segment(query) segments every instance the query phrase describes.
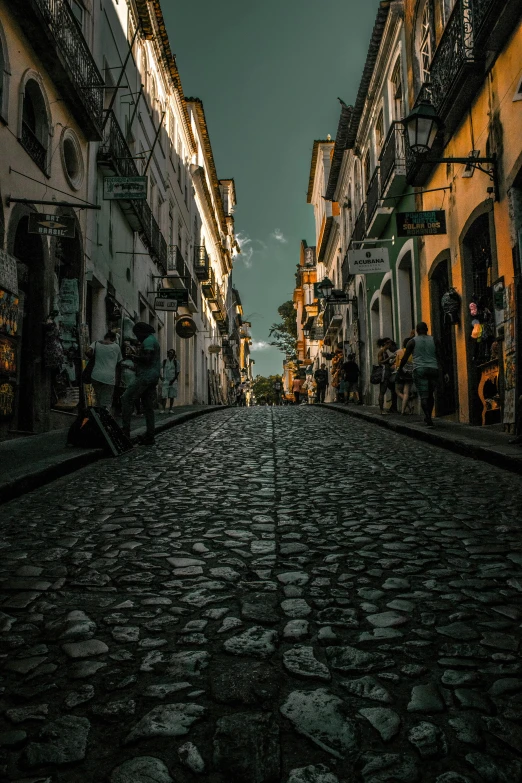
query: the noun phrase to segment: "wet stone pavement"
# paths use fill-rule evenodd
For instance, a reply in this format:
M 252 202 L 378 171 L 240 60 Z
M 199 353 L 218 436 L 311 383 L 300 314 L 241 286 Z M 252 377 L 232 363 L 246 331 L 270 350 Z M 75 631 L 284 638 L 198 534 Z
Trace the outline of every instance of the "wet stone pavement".
M 522 478 L 328 410 L 305 407 L 225 410 L 184 424 L 158 437 L 156 446 L 96 464 L 2 507 L 0 630 L 0 780 L 30 783 L 190 783 L 197 780 L 225 783 L 416 783 L 522 782 L 522 521 Z

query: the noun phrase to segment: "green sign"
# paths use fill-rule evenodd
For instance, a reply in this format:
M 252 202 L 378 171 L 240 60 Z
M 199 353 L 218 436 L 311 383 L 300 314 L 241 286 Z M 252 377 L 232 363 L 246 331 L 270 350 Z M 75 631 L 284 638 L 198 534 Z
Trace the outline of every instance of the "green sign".
M 104 189 L 103 196 L 104 200 L 145 200 L 147 197 L 147 183 L 148 179 L 146 176 L 130 177 L 120 177 L 113 176 L 109 177 L 104 177 Z
M 410 212 L 396 213 L 397 231 L 398 237 L 406 237 L 426 235 L 431 235 L 446 234 L 446 219 L 444 210 L 434 210 L 432 211 Z

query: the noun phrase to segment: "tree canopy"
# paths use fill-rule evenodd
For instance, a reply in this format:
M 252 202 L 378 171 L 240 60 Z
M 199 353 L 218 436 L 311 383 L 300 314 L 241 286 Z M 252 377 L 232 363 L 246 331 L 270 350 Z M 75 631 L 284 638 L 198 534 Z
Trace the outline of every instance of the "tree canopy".
M 276 347 L 286 355 L 288 354 L 293 355 L 297 353 L 297 328 L 296 313 L 292 301 L 290 300 L 283 303 L 278 309 L 278 313 L 281 318 L 280 322 L 272 324 L 268 336 L 272 338 L 269 344 Z
M 265 401 L 269 403 L 274 403 L 278 399 L 274 387 L 274 383 L 279 382 L 281 385 L 279 396 L 283 393 L 283 386 L 282 377 L 279 375 L 271 375 L 267 377 L 258 375 L 254 378 L 253 387 L 253 391 L 257 402 L 259 403 Z

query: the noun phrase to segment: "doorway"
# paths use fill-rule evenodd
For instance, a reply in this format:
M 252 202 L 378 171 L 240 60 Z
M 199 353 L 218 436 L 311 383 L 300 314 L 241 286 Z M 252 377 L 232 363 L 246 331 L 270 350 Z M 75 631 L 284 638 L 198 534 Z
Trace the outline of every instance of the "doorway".
M 441 344 L 443 363 L 443 374 L 448 376 L 449 382 L 440 384 L 436 400 L 436 416 L 447 416 L 455 414 L 457 410 L 457 379 L 454 328 L 451 322 L 445 319 L 441 304 L 442 296 L 450 289 L 450 273 L 449 260 L 446 258 L 437 265 L 430 279 L 430 292 L 432 327 L 432 334 Z

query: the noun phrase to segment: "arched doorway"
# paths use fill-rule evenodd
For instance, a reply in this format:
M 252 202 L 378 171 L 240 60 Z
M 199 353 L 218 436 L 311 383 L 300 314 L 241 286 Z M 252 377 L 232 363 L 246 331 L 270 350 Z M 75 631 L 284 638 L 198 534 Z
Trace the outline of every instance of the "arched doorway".
M 490 229 L 490 213 L 483 213 L 469 226 L 463 241 L 463 246 L 466 288 L 466 320 L 469 390 L 470 423 L 478 425 L 483 424 L 498 423 L 501 419 L 501 410 L 498 404 L 498 388 L 487 390 L 487 398 L 497 401 L 489 407 L 488 415 L 484 418 L 484 404 L 479 395 L 483 373 L 491 374 L 491 348 L 495 338 L 493 283 L 495 279 L 494 262 Z
M 28 215 L 24 214 L 17 222 L 12 245 L 12 254 L 17 260 L 18 283 L 20 304 L 19 309 L 20 315 L 18 333 L 20 340 L 18 359 L 19 369 L 18 373 L 17 416 L 17 430 L 31 432 L 37 430 L 38 412 L 42 404 L 41 393 L 42 367 L 41 363 L 43 330 L 42 325 L 46 314 L 44 310 L 45 299 L 44 295 L 45 261 L 44 250 L 41 237 L 28 232 Z
M 380 306 L 381 312 L 381 335 L 379 336 L 394 338 L 393 311 L 392 290 L 391 279 L 389 279 L 382 285 Z
M 399 325 L 399 333 L 397 342 L 401 344 L 404 339 L 408 336 L 415 325 L 414 320 L 415 316 L 413 271 L 412 262 L 412 254 L 409 250 L 400 261 L 398 265 L 397 272 L 398 307 Z
M 451 285 L 450 276 L 450 264 L 448 255 L 437 264 L 430 277 L 430 291 L 432 334 L 441 344 L 443 363 L 443 373 L 448 376 L 449 382 L 439 385 L 436 400 L 436 416 L 448 416 L 454 414 L 457 410 L 457 380 L 454 327 L 449 319 L 445 318 L 441 303 L 443 295 L 449 291 Z

